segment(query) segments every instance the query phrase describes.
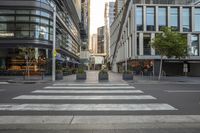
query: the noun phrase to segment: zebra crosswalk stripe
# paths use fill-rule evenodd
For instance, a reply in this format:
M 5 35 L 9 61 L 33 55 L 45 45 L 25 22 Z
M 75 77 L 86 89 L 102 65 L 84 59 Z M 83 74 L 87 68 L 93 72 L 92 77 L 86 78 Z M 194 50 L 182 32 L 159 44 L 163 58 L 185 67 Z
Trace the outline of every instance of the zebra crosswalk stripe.
M 177 110 L 177 109 L 167 104 L 160 104 L 154 103 L 152 104 L 0 104 L 0 111 L 154 111 L 152 110 L 157 111 L 155 110 L 164 111 L 172 111 Z
M 115 93 L 120 94 L 120 93 L 124 94 L 124 93 L 128 94 L 133 93 L 143 93 L 143 91 L 139 90 L 36 90 L 31 93 L 45 93 L 49 94 L 47 93 L 51 94 L 53 93 L 57 94 L 68 93 L 78 93 L 87 94 L 91 93 L 106 94 Z
M 75 95 L 71 96 L 72 95 L 68 96 L 64 95 L 65 96 L 55 95 L 23 95 L 19 96 L 12 99 L 19 99 L 40 100 L 145 100 L 149 99 L 147 100 L 153 99 L 155 100 L 156 98 L 152 96 L 148 95 L 111 95 L 107 96 L 101 95 L 103 96 L 97 95 L 87 96 L 77 95 L 79 96 Z
M 108 87 L 102 86 L 97 86 L 93 87 L 89 86 L 90 87 L 86 86 L 88 87 L 84 86 L 79 86 L 81 87 L 74 86 L 76 87 L 72 86 L 73 87 L 66 86 L 68 87 L 64 86 L 50 86 L 46 87 L 43 88 L 47 89 L 133 89 L 136 87 L 128 86 L 120 86 L 122 87 L 116 86 L 117 87 L 113 86 L 106 86 Z

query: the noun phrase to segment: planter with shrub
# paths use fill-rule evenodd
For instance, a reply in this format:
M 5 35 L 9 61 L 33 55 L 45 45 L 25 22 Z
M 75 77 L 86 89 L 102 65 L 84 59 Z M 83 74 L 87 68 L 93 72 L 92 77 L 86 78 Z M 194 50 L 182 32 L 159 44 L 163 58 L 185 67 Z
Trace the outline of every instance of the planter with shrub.
M 63 80 L 63 71 L 61 70 L 56 70 L 56 80 Z
M 104 80 L 103 81 L 110 79 L 109 78 L 108 71 L 106 70 L 101 70 L 98 75 L 99 82 L 100 81 Z
M 76 76 L 76 80 L 86 80 L 87 76 L 86 73 L 83 68 L 79 68 L 77 71 Z
M 130 71 L 127 71 L 123 72 L 122 78 L 124 79 L 122 80 L 133 80 L 133 73 Z
M 71 69 L 69 68 L 63 68 L 63 76 L 67 76 L 72 74 Z

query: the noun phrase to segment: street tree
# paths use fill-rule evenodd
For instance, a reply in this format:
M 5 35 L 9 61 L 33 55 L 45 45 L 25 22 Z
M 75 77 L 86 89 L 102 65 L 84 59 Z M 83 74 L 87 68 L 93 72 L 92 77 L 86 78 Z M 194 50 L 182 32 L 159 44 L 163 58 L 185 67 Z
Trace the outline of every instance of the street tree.
M 19 55 L 23 58 L 25 59 L 26 63 L 26 72 L 29 80 L 30 74 L 30 66 L 31 66 L 36 62 L 35 53 L 35 49 L 34 48 L 30 48 L 26 47 L 28 48 L 19 48 Z
M 167 58 L 171 58 L 180 59 L 185 57 L 186 55 L 187 57 L 187 41 L 186 37 L 185 37 L 180 33 L 179 33 L 172 28 L 166 27 L 162 29 L 162 33 L 156 35 L 154 39 L 153 39 L 151 43 L 153 48 L 159 53 L 161 57 L 160 62 L 160 67 L 158 80 L 160 80 L 162 72 L 162 69 L 163 59 L 166 55 Z

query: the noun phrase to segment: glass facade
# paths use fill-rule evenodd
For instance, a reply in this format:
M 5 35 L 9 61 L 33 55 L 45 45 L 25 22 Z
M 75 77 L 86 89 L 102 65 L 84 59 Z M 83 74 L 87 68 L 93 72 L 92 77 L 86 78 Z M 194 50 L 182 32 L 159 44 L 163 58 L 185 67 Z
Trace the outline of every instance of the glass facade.
M 147 31 L 155 31 L 155 8 L 153 7 L 147 7 L 146 10 L 146 27 Z
M 151 34 L 143 34 L 143 51 L 144 55 L 151 55 L 151 47 L 150 43 L 151 39 Z
M 173 29 L 178 31 L 179 29 L 179 14 L 178 16 L 179 12 L 179 9 L 176 7 L 174 7 L 170 9 L 170 25 Z
M 41 40 L 52 41 L 52 38 L 49 37 L 52 36 L 53 33 L 51 29 L 53 28 L 51 24 L 50 26 L 50 21 L 52 24 L 52 15 L 49 13 L 44 11 L 38 10 L 0 10 L 1 14 L 0 15 L 0 38 L 16 38 L 24 39 L 22 38 L 29 39 L 37 39 Z M 42 14 L 45 14 L 43 17 Z
M 160 31 L 163 27 L 167 26 L 167 8 L 165 7 L 159 7 L 158 12 L 158 23 L 159 29 Z
M 195 8 L 195 19 L 194 17 L 195 25 L 195 29 L 194 30 L 196 31 L 200 31 L 200 8 Z
M 199 54 L 199 36 L 197 35 L 192 35 L 191 38 L 191 42 L 190 51 L 190 55 L 194 56 L 198 56 Z
M 143 8 L 141 7 L 137 7 L 136 12 L 136 19 L 137 29 L 138 31 L 142 31 L 143 29 Z
M 191 30 L 191 12 L 190 8 L 183 8 L 183 17 L 182 15 L 183 19 L 182 21 L 183 23 L 183 32 L 190 32 Z

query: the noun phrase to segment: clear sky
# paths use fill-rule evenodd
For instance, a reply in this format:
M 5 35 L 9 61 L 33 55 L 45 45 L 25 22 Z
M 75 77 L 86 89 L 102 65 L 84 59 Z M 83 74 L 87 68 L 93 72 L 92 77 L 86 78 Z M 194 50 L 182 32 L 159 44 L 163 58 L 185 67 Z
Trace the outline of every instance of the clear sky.
M 104 24 L 104 16 L 105 2 L 108 1 L 116 1 L 114 0 L 91 0 L 90 17 L 90 31 L 91 35 L 97 32 L 97 28 L 103 26 Z

